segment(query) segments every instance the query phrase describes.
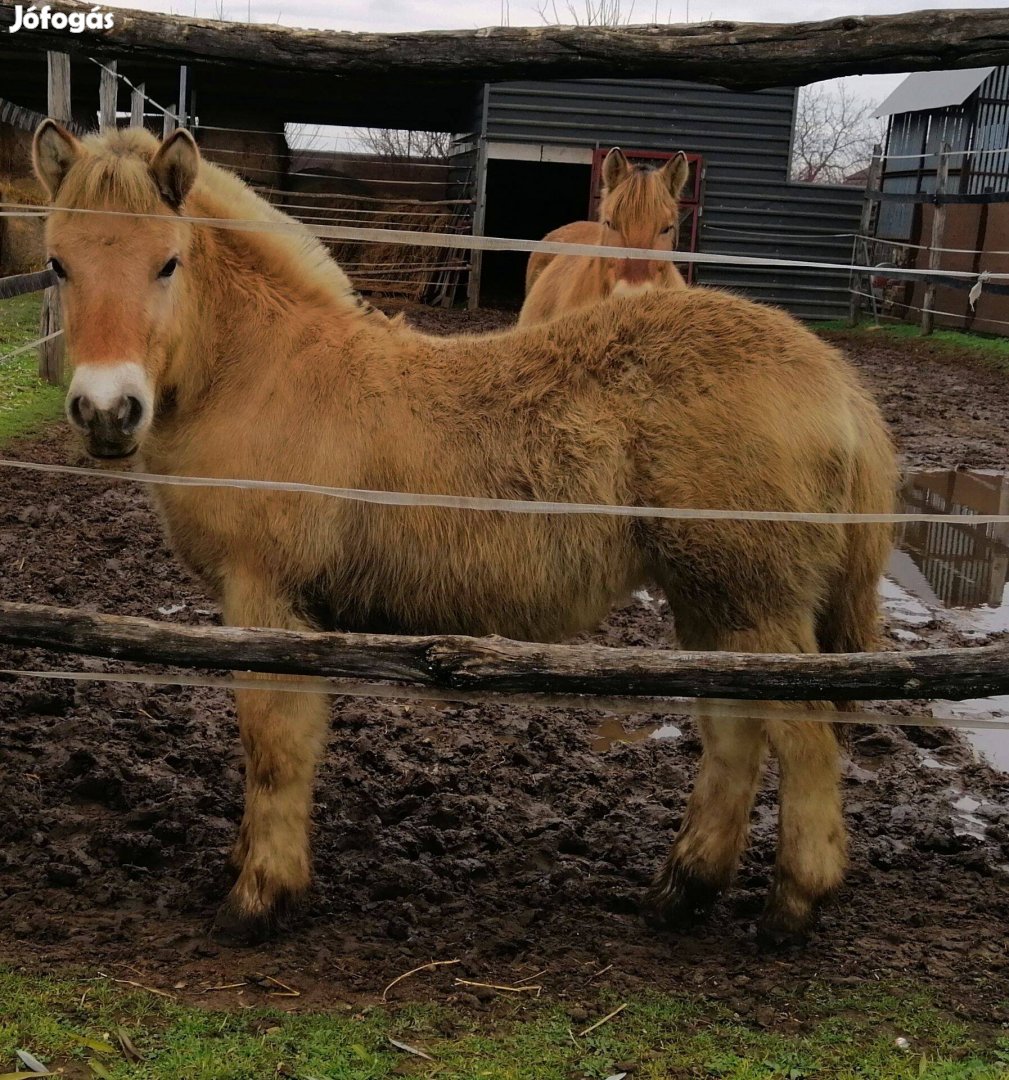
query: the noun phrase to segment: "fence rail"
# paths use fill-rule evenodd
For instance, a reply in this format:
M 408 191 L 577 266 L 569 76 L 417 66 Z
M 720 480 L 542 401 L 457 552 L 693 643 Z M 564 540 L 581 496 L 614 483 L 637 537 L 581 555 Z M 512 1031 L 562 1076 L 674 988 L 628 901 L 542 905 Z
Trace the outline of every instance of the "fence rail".
M 535 644 L 494 637 L 416 636 L 303 632 L 260 628 L 192 627 L 29 604 L 2 602 L 0 606 L 0 643 L 185 668 L 242 670 L 274 674 L 372 680 L 403 686 L 496 693 L 524 693 L 632 697 L 691 697 L 801 701 L 940 698 L 957 700 L 1009 693 L 1009 642 L 979 647 L 916 652 L 790 655 L 719 652 L 689 652 L 628 647 L 612 648 L 589 644 Z
M 52 270 L 47 269 L 42 271 L 0 278 L 0 300 L 10 299 L 16 297 L 42 291 L 56 284 L 58 279 Z

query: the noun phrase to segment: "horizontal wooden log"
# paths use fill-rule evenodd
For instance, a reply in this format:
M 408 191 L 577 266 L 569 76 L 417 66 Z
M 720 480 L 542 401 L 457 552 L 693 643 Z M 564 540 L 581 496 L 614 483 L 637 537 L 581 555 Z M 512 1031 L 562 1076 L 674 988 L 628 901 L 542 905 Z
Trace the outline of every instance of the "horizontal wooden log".
M 333 633 L 308 633 L 258 628 L 193 627 L 28 604 L 1 602 L 0 607 L 0 643 L 185 668 L 219 669 L 385 682 L 400 685 L 474 692 L 666 697 L 679 696 L 771 700 L 962 699 L 1009 693 L 1009 642 L 982 647 L 914 652 L 799 655 L 682 652 L 664 649 L 610 648 L 592 644 L 557 645 L 457 636 L 397 636 Z
M 845 17 L 818 22 L 775 24 L 721 22 L 623 27 L 549 26 L 407 33 L 350 33 L 194 19 L 116 8 L 113 28 L 71 33 L 40 28 L 8 40 L 19 47 L 60 50 L 140 61 L 239 63 L 249 67 L 339 76 L 333 93 L 352 93 L 355 77 L 469 82 L 543 78 L 654 77 L 702 81 L 739 89 L 801 84 L 843 75 L 973 67 L 1009 63 L 1009 9 L 919 11 L 895 15 Z M 15 20 L 15 0 L 0 0 L 0 36 Z M 66 13 L 91 11 L 91 4 L 58 0 L 49 9 Z
M 58 280 L 54 272 L 48 269 L 43 271 L 23 274 L 0 278 L 0 300 L 3 300 L 42 291 L 56 285 Z

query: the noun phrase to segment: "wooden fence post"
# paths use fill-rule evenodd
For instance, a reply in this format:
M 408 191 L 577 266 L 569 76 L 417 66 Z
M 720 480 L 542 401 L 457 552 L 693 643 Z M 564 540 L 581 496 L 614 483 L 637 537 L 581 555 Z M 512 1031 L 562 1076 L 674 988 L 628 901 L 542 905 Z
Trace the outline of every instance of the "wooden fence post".
M 51 118 L 62 121 L 70 121 L 72 117 L 70 85 L 70 56 L 64 53 L 47 52 L 48 81 L 48 113 Z M 38 372 L 41 379 L 53 385 L 59 385 L 63 382 L 65 347 L 63 337 L 59 336 L 40 345 L 38 353 Z M 58 290 L 54 287 L 45 290 L 42 300 L 40 323 L 40 337 L 45 337 L 62 329 L 62 324 Z
M 141 83 L 132 89 L 131 100 L 131 117 L 130 126 L 136 128 L 142 128 L 144 124 L 145 98 L 145 83 Z
M 869 256 L 868 236 L 871 225 L 873 203 L 879 200 L 874 197 L 881 187 L 882 161 L 882 146 L 875 143 L 867 176 L 866 187 L 859 226 L 859 234 L 853 247 L 853 256 L 856 263 L 860 261 L 858 253 L 861 247 L 863 261 L 868 262 Z M 849 321 L 851 326 L 856 326 L 859 322 L 863 298 L 860 293 L 871 290 L 871 278 L 863 274 L 853 272 Z M 868 289 L 862 288 L 868 281 Z
M 162 137 L 166 138 L 176 129 L 176 117 L 173 115 L 178 106 L 172 105 L 164 112 L 163 121 L 163 128 Z
M 187 127 L 188 121 L 188 112 L 187 108 L 188 98 L 188 68 L 185 64 L 180 67 L 179 88 L 179 102 L 177 110 L 178 120 L 179 126 Z
M 118 88 L 117 61 L 109 61 L 102 66 L 100 70 L 99 103 L 99 129 L 103 133 L 116 128 L 117 122 Z
M 51 118 L 62 121 L 68 121 L 72 119 L 70 85 L 70 55 L 65 53 L 47 52 L 48 78 L 48 114 Z
M 939 268 L 942 254 L 939 250 L 943 239 L 946 209 L 944 204 L 937 202 L 934 209 L 929 250 L 928 268 L 933 271 Z M 931 335 L 934 327 L 934 309 L 936 289 L 935 283 L 931 281 L 926 284 L 922 308 L 921 329 L 922 335 Z M 950 145 L 945 142 L 941 145 L 939 162 L 937 167 L 935 195 L 940 197 L 946 193 L 949 167 Z
M 483 90 L 479 132 L 477 132 L 477 148 L 475 158 L 475 203 L 472 219 L 471 231 L 474 236 L 484 236 L 486 215 L 488 159 L 487 121 L 489 106 L 489 84 L 485 84 Z M 467 306 L 470 311 L 479 308 L 482 278 L 483 260 L 483 252 L 473 250 L 470 254 L 470 266 L 467 285 Z
M 487 154 L 486 137 L 481 134 L 476 155 L 475 182 L 475 203 L 471 228 L 473 236 L 484 236 L 486 215 L 488 158 Z M 482 251 L 470 251 L 470 266 L 467 285 L 467 306 L 470 311 L 479 308 L 482 278 L 483 256 Z

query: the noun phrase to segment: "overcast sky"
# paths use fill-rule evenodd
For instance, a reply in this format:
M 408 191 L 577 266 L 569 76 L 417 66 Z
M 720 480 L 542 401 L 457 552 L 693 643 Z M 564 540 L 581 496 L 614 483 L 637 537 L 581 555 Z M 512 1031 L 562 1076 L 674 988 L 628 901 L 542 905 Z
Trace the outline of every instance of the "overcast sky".
M 514 26 L 543 24 L 538 12 L 539 0 L 341 0 L 338 4 L 330 0 L 167 0 L 105 0 L 103 7 L 130 7 L 162 12 L 216 18 L 222 10 L 225 18 L 237 21 L 270 22 L 284 25 L 358 31 L 388 31 L 471 28 L 499 25 L 505 20 Z M 634 22 L 696 22 L 714 19 L 744 21 L 789 22 L 796 19 L 813 20 L 856 14 L 881 14 L 938 7 L 938 3 L 918 4 L 904 0 L 808 0 L 799 7 L 791 0 L 623 0 Z M 878 104 L 901 80 L 900 75 L 860 76 L 846 81 L 861 96 Z M 944 8 L 999 7 L 1003 0 L 947 0 Z M 575 21 L 567 17 L 567 0 L 556 0 L 563 21 Z M 585 0 L 574 0 L 576 7 L 584 4 Z

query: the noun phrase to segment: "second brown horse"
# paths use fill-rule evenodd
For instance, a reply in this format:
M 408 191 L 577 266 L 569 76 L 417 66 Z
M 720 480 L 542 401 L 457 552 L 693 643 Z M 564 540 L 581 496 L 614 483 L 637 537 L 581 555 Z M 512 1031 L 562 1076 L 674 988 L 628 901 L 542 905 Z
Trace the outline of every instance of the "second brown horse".
M 681 152 L 657 169 L 632 166 L 620 149 L 614 148 L 607 154 L 602 168 L 603 190 L 598 221 L 577 221 L 551 231 L 544 239 L 549 241 L 671 251 L 678 239 L 679 197 L 690 173 L 685 154 Z M 611 295 L 626 295 L 658 288 L 677 289 L 687 288 L 684 279 L 671 261 L 613 258 L 602 256 L 554 255 L 535 251 L 530 257 L 526 275 L 526 297 L 519 319 L 520 324 L 543 322 L 559 314 L 595 303 Z

